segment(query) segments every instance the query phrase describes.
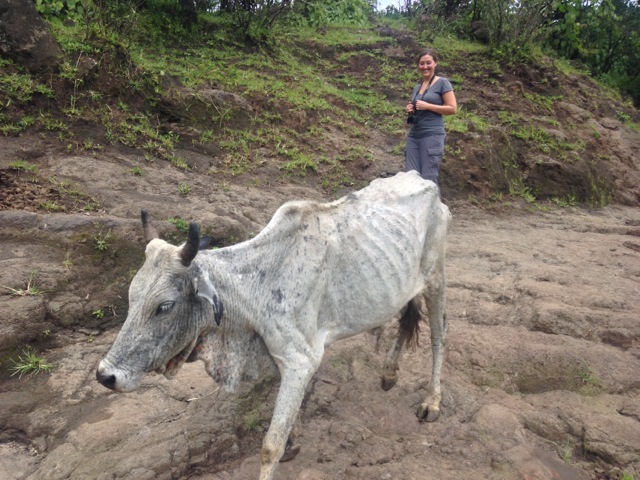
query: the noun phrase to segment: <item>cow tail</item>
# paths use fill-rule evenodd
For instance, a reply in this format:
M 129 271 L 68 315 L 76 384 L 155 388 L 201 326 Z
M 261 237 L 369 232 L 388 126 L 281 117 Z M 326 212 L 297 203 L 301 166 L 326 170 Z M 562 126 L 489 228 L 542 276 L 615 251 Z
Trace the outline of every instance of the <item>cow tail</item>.
M 408 303 L 399 321 L 399 333 L 405 340 L 408 346 L 415 350 L 419 345 L 419 336 L 421 315 L 418 304 L 415 299 L 411 299 Z

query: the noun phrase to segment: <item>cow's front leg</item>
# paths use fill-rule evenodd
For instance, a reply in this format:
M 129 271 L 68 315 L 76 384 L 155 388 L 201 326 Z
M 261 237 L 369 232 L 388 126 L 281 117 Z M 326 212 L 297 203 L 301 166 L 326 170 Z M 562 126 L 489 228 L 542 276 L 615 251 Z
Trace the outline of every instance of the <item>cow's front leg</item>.
M 306 386 L 315 372 L 319 363 L 306 360 L 302 361 L 298 358 L 295 366 L 284 366 L 281 375 L 281 382 L 271 422 L 263 443 L 261 453 L 261 465 L 260 480 L 272 480 L 274 472 L 285 450 L 287 439 L 298 414 L 304 395 Z

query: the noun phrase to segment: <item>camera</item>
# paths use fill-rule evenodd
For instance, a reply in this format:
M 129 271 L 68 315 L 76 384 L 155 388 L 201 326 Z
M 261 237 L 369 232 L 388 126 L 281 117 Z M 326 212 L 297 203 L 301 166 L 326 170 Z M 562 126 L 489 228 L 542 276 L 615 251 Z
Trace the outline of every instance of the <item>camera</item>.
M 413 124 L 415 121 L 415 113 L 409 113 L 407 119 L 407 124 Z M 413 102 L 414 112 L 416 112 L 417 111 L 416 102 Z

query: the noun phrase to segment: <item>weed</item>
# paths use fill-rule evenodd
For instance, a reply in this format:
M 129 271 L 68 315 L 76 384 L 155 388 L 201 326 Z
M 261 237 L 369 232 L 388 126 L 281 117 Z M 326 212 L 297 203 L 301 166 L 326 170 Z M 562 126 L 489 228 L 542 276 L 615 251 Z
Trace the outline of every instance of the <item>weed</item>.
M 634 480 L 634 476 L 631 474 L 627 472 L 623 472 L 621 479 L 622 480 Z
M 546 110 L 553 111 L 553 106 L 555 102 L 561 99 L 561 96 L 546 96 L 538 94 L 525 92 L 524 97 L 530 101 L 546 109 Z
M 14 289 L 14 288 L 3 286 L 1 287 L 10 291 L 12 295 L 17 296 L 30 296 L 39 295 L 41 292 L 39 288 L 35 285 L 36 283 L 37 271 L 33 270 L 30 274 L 26 284 L 25 288 Z
M 598 392 L 601 388 L 601 382 L 597 375 L 593 373 L 589 366 L 583 362 L 577 371 L 577 376 L 580 381 L 582 385 L 580 390 L 582 394 L 587 395 L 592 395 Z
M 296 152 L 292 154 L 293 158 L 289 161 L 283 164 L 281 168 L 289 173 L 298 172 L 302 176 L 306 175 L 307 170 L 317 171 L 318 167 L 316 163 L 310 158 L 306 155 L 300 152 Z
M 631 117 L 627 114 L 624 112 L 618 112 L 617 115 L 619 120 L 624 123 L 628 123 L 631 121 Z
M 503 196 L 502 192 L 494 192 L 489 195 L 489 199 L 494 202 L 500 202 L 503 200 Z
M 52 201 L 45 201 L 40 203 L 40 207 L 48 211 L 59 211 L 64 209 L 65 208 L 57 203 L 58 202 Z
M 96 144 L 95 145 L 92 139 L 88 138 L 83 141 L 83 143 L 82 148 L 85 150 L 89 150 L 93 151 L 97 150 L 101 150 L 104 148 L 100 145 Z
M 8 166 L 11 169 L 32 172 L 36 172 L 37 170 L 37 166 L 23 160 L 15 160 L 17 161 L 10 162 Z
M 175 225 L 178 230 L 184 233 L 187 233 L 189 229 L 189 222 L 186 220 L 182 218 L 178 217 L 172 217 L 174 218 L 169 218 L 167 221 Z
M 577 205 L 577 200 L 574 194 L 569 194 L 567 197 L 563 198 L 554 197 L 550 200 L 560 207 L 564 208 L 566 207 L 573 206 Z
M 69 270 L 73 267 L 73 262 L 70 256 L 70 252 L 67 252 L 67 253 L 63 262 L 63 266 Z
M 103 319 L 105 316 L 105 311 L 99 308 L 92 312 L 92 315 L 97 319 Z
M 143 172 L 140 166 L 135 166 L 129 170 L 135 176 L 143 176 Z
M 176 167 L 182 170 L 186 171 L 191 170 L 189 166 L 184 160 L 177 156 L 172 156 L 171 159 L 171 163 Z
M 13 358 L 11 361 L 13 365 L 9 369 L 13 372 L 11 376 L 18 375 L 18 378 L 22 378 L 24 374 L 33 375 L 43 372 L 50 372 L 54 367 L 54 365 L 50 363 L 43 357 L 37 356 L 36 352 L 29 348 L 23 351 L 23 355 L 19 356 L 17 360 Z
M 187 196 L 190 192 L 190 186 L 186 183 L 181 183 L 178 187 L 178 191 L 180 195 L 185 196 Z
M 516 127 L 520 123 L 521 119 L 519 114 L 511 112 L 505 111 L 498 111 L 498 118 L 501 124 L 512 127 Z
M 109 245 L 108 241 L 110 240 L 111 236 L 111 232 L 110 230 L 104 235 L 100 230 L 94 237 L 94 243 L 93 245 L 96 250 L 100 252 L 104 252 L 108 249 Z

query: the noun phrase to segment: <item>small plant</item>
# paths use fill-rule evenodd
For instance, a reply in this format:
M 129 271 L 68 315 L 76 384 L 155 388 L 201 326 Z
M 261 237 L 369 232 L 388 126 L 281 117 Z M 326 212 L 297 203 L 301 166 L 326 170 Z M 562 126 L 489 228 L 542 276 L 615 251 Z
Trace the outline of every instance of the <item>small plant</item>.
M 13 359 L 10 361 L 14 364 L 9 369 L 13 372 L 11 376 L 18 375 L 18 378 L 22 378 L 22 376 L 26 374 L 31 375 L 37 374 L 43 372 L 50 372 L 54 367 L 54 365 L 47 362 L 46 358 L 37 356 L 36 352 L 28 348 L 23 351 L 23 355 L 19 356 L 17 360 Z
M 132 168 L 131 167 L 130 172 L 135 176 L 143 176 L 143 172 L 140 166 L 136 166 Z
M 17 170 L 33 172 L 37 171 L 37 166 L 23 160 L 17 160 L 9 163 L 9 168 L 15 170 Z
M 102 252 L 106 251 L 108 249 L 109 245 L 108 241 L 111 237 L 110 229 L 106 234 L 100 232 L 94 236 L 94 247 L 97 251 Z
M 54 201 L 45 201 L 40 203 L 40 206 L 44 209 L 48 211 L 58 211 L 63 210 L 63 207 L 56 202 Z
M 624 112 L 618 112 L 618 114 L 617 115 L 619 120 L 624 123 L 628 123 L 631 121 L 631 117 L 627 114 Z
M 34 269 L 31 273 L 24 289 L 16 289 L 5 286 L 1 287 L 10 291 L 12 295 L 17 296 L 32 296 L 37 295 L 41 293 L 40 289 L 35 286 L 37 271 Z
M 490 194 L 489 199 L 494 202 L 501 202 L 503 199 L 503 193 L 501 192 L 494 192 Z
M 178 187 L 178 191 L 182 196 L 186 196 L 190 193 L 190 189 L 189 185 L 185 183 L 181 183 Z
M 70 252 L 67 252 L 67 253 L 63 262 L 63 266 L 69 270 L 73 267 L 73 262 L 71 258 L 70 257 Z
M 189 222 L 186 220 L 182 218 L 176 217 L 172 217 L 174 218 L 169 218 L 167 221 L 175 225 L 178 230 L 184 233 L 187 233 L 189 229 Z
M 92 312 L 92 315 L 97 319 L 101 319 L 105 317 L 105 311 L 99 308 Z

